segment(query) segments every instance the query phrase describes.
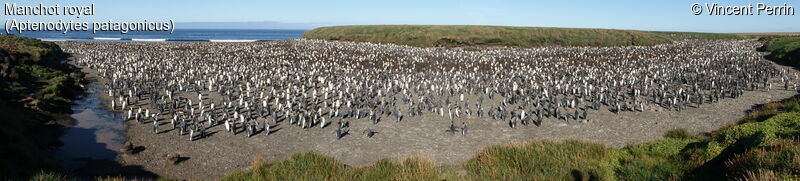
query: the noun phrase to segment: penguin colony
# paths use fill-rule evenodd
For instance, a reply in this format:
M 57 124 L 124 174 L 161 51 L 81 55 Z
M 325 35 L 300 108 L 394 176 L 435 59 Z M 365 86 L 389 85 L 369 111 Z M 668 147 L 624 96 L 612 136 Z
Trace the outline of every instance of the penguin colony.
M 277 127 L 295 126 L 303 130 L 326 129 L 332 140 L 346 139 L 350 136 L 379 137 L 381 131 L 372 127 L 350 128 L 350 122 L 368 122 L 372 125 L 393 124 L 425 115 L 434 115 L 438 119 L 424 121 L 450 122 L 448 127 L 441 128 L 443 136 L 470 136 L 467 132 L 482 129 L 468 125 L 475 121 L 495 121 L 514 129 L 529 129 L 550 123 L 583 121 L 593 118 L 588 110 L 609 111 L 614 113 L 662 110 L 675 112 L 738 97 L 749 91 L 777 89 L 797 90 L 798 74 L 777 69 L 753 50 L 762 43 L 755 40 L 686 40 L 658 46 L 598 47 L 548 47 L 529 49 L 504 48 L 467 51 L 461 49 L 425 48 L 382 44 L 297 39 L 280 41 L 245 43 L 173 42 L 151 43 L 123 42 L 60 42 L 65 51 L 81 56 L 75 64 L 96 70 L 105 83 L 111 109 L 122 112 L 125 120 L 152 125 L 154 134 L 177 134 L 189 141 L 203 140 L 210 129 L 223 130 L 221 134 L 241 135 L 242 139 L 259 136 L 269 137 Z

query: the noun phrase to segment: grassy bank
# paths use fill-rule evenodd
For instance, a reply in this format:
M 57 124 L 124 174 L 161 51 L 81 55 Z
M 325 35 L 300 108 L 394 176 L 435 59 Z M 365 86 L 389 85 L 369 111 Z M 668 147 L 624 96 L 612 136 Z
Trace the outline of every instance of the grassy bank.
M 657 32 L 626 30 L 596 29 L 562 28 L 493 26 L 463 26 L 423 25 L 368 25 L 364 26 L 338 26 L 317 28 L 304 33 L 302 38 L 315 39 L 352 41 L 358 42 L 389 43 L 422 47 L 488 46 L 530 47 L 551 46 L 617 46 L 640 45 L 652 45 L 669 43 L 675 40 L 689 38 L 727 39 L 734 38 L 743 38 L 743 36 L 732 34 L 673 32 Z
M 56 120 L 65 113 L 69 113 L 71 99 L 82 92 L 80 85 L 83 75 L 71 66 L 60 62 L 67 57 L 55 43 L 8 35 L 0 35 L 0 80 L 0 115 L 0 155 L 5 155 L 0 161 L 0 180 L 9 180 L 25 179 L 42 170 L 50 171 L 59 169 L 58 164 L 51 158 L 50 151 L 61 144 L 57 141 L 61 126 Z
M 70 100 L 81 93 L 80 82 L 84 75 L 74 67 L 61 62 L 66 59 L 68 55 L 62 52 L 56 44 L 35 39 L 9 35 L 1 35 L 0 40 L 0 55 L 3 59 L 0 63 L 0 76 L 3 80 L 0 84 L 1 99 L 9 103 L 26 107 L 49 113 L 70 113 L 69 104 Z
M 770 38 L 765 45 L 758 49 L 762 51 L 770 52 L 770 54 L 765 57 L 778 63 L 784 65 L 800 68 L 800 37 L 778 37 L 776 38 Z
M 451 180 L 457 178 L 454 172 L 446 167 L 438 167 L 434 166 L 433 162 L 422 158 L 410 158 L 400 162 L 388 160 L 382 160 L 369 167 L 359 168 L 348 167 L 331 157 L 314 152 L 298 153 L 285 160 L 272 163 L 260 160 L 255 161 L 251 170 L 234 172 L 221 180 Z

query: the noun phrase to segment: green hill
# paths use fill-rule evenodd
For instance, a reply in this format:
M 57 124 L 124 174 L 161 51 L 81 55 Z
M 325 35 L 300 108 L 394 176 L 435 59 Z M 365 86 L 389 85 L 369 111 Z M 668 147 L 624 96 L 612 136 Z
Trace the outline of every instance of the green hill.
M 71 112 L 70 105 L 71 100 L 82 92 L 80 85 L 84 75 L 70 65 L 61 63 L 68 55 L 61 50 L 56 44 L 35 39 L 8 35 L 0 35 L 0 146 L 0 155 L 5 156 L 0 161 L 0 180 L 18 180 L 26 178 L 40 171 L 60 170 L 59 166 L 52 158 L 48 150 L 60 144 L 57 139 L 61 130 L 60 125 L 56 123 L 63 114 Z
M 365 25 L 363 26 L 338 26 L 317 28 L 304 33 L 302 38 L 329 40 L 338 40 L 360 42 L 389 43 L 422 47 L 446 47 L 469 46 L 499 46 L 520 47 L 524 48 L 546 46 L 612 46 L 651 45 L 669 43 L 675 40 L 687 38 L 710 38 L 714 39 L 745 38 L 741 35 L 708 33 L 670 32 L 658 32 L 627 30 L 598 29 L 560 28 L 530 27 L 447 25 Z
M 776 62 L 783 65 L 792 66 L 797 68 L 800 67 L 800 37 L 778 37 L 774 38 L 770 38 L 765 45 L 758 49 L 762 51 L 770 52 L 771 53 L 765 57 Z

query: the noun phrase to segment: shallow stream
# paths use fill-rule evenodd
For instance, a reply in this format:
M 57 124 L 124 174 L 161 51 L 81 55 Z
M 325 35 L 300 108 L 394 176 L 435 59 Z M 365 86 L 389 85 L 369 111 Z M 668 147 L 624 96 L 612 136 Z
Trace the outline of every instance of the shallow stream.
M 121 148 L 126 140 L 124 132 L 126 127 L 123 121 L 120 113 L 109 111 L 105 106 L 105 102 L 99 98 L 99 94 L 105 92 L 105 89 L 95 85 L 90 86 L 86 91 L 83 96 L 76 100 L 72 106 L 73 114 L 70 116 L 76 120 L 75 125 L 70 127 L 65 128 L 64 134 L 58 139 L 64 143 L 54 154 L 55 158 L 63 164 L 66 169 L 73 170 L 83 167 L 91 160 L 115 160 L 118 154 L 117 150 Z

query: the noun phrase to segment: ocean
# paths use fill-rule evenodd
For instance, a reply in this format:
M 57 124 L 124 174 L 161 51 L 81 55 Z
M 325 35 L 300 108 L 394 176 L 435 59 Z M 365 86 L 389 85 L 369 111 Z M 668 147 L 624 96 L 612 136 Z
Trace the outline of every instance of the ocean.
M 117 32 L 98 32 L 94 34 L 89 31 L 84 32 L 82 31 L 63 33 L 56 31 L 49 32 L 45 31 L 24 32 L 20 34 L 11 32 L 11 34 L 39 39 L 47 41 L 200 41 L 223 42 L 246 42 L 293 39 L 300 38 L 305 30 L 289 30 L 267 29 L 262 30 L 242 29 L 176 29 L 174 33 L 164 32 L 135 31 L 124 34 Z

